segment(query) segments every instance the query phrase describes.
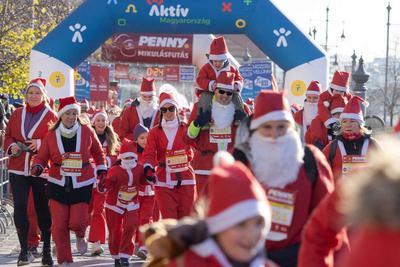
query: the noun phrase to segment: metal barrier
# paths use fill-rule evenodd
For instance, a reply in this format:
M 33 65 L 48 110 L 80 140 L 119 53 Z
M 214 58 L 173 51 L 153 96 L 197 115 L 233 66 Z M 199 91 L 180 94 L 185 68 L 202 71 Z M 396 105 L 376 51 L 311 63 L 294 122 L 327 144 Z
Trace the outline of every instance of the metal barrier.
M 13 204 L 9 197 L 10 197 L 9 180 L 9 175 L 7 167 L 9 158 L 8 157 L 0 158 L 0 234 L 5 234 L 7 227 L 14 224 L 12 215 L 13 211 Z

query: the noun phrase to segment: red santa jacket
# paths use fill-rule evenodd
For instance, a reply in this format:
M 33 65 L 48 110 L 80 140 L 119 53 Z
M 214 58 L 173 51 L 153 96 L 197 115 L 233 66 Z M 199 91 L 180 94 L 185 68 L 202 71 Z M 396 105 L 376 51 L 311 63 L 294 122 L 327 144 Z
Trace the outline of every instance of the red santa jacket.
M 303 118 L 304 108 L 301 109 L 293 114 L 294 119 L 297 124 L 301 126 L 303 126 Z
M 231 263 L 230 263 L 225 255 L 217 243 L 213 239 L 209 238 L 201 243 L 193 246 L 182 255 L 175 259 L 170 262 L 167 266 L 170 267 L 178 267 L 182 266 L 199 267 L 232 267 Z M 264 267 L 268 266 L 265 259 L 261 257 L 257 257 L 250 263 L 249 267 Z
M 312 211 L 320 202 L 324 196 L 334 190 L 334 184 L 331 170 L 327 161 L 322 153 L 315 147 L 309 146 L 314 156 L 318 172 L 317 180 L 312 185 L 310 177 L 307 176 L 304 165 L 300 168 L 297 180 L 287 185 L 283 189 L 265 187 L 266 193 L 272 207 L 273 213 L 272 225 L 271 230 L 267 237 L 266 248 L 271 251 L 282 249 L 286 247 L 300 242 L 302 230 Z
M 7 154 L 9 154 L 11 146 L 17 142 L 25 143 L 26 140 L 31 139 L 36 139 L 38 144 L 38 151 L 41 146 L 48 131 L 49 123 L 57 121 L 57 116 L 49 107 L 45 106 L 45 109 L 42 114 L 40 119 L 38 121 L 29 132 L 28 136 L 25 136 L 24 125 L 26 114 L 26 107 L 16 109 L 9 120 L 5 135 L 4 148 Z M 27 176 L 30 175 L 30 167 L 32 158 L 32 154 L 21 151 L 21 154 L 17 157 L 11 156 L 9 160 L 8 169 L 9 172 L 19 175 L 23 175 Z
M 342 141 L 340 140 L 334 140 L 336 141 L 331 141 L 323 150 L 323 152 L 329 162 L 329 160 L 332 143 L 333 142 L 337 142 L 336 152 L 335 152 L 333 160 L 329 163 L 333 172 L 335 180 L 336 180 L 342 177 L 343 169 L 343 156 L 349 155 L 348 154 Z M 370 148 L 370 143 L 371 139 L 365 137 L 360 156 L 366 156 Z
M 139 196 L 143 197 L 144 196 L 154 196 L 155 194 L 154 189 L 154 185 L 149 184 L 145 183 L 147 184 L 141 184 L 139 187 Z M 141 162 L 143 153 L 144 152 L 137 152 L 138 156 L 138 162 Z
M 80 154 L 80 158 L 82 163 L 81 175 L 77 176 L 67 175 L 72 177 L 73 188 L 78 188 L 93 184 L 96 180 L 93 167 L 90 163 L 90 159 L 93 158 L 97 170 L 106 170 L 106 163 L 104 154 L 100 143 L 93 129 L 87 125 L 80 125 L 77 131 L 75 152 Z M 33 165 L 37 164 L 43 167 L 46 166 L 48 161 L 50 161 L 50 165 L 48 181 L 64 187 L 65 182 L 65 177 L 61 173 L 61 168 L 63 161 L 64 147 L 62 143 L 60 128 L 59 127 L 53 131 L 49 131 L 38 153 L 34 159 Z
M 106 180 L 106 189 L 108 190 L 107 194 L 105 207 L 118 213 L 123 214 L 126 210 L 131 211 L 139 209 L 140 205 L 138 200 L 139 192 L 139 186 L 146 183 L 144 175 L 143 166 L 139 164 L 136 167 L 130 170 L 123 169 L 120 165 L 114 165 L 109 171 Z
M 238 84 L 240 90 L 242 89 L 244 80 L 237 69 L 233 66 L 229 64 L 225 67 L 219 70 L 218 70 L 209 62 L 202 66 L 196 79 L 196 81 L 200 90 L 196 93 L 201 93 L 201 90 L 206 91 L 213 92 L 212 87 L 220 73 L 223 72 L 231 72 L 235 74 L 235 84 Z
M 120 140 L 124 140 L 122 139 L 122 135 L 120 129 L 121 120 L 121 116 L 115 118 L 114 119 L 111 124 L 115 133 L 117 134 Z
M 306 132 L 305 137 L 305 143 L 314 145 L 322 150 L 329 142 L 331 138 L 328 134 L 328 130 L 325 126 L 320 116 L 318 114 L 312 121 L 310 126 Z
M 120 128 L 119 126 L 120 132 L 120 139 L 122 140 L 125 138 L 134 141 L 133 131 L 137 124 L 140 123 L 144 125 L 142 116 L 139 116 L 140 112 L 140 110 L 139 106 L 137 106 L 131 105 L 125 109 L 121 117 Z M 152 117 L 151 124 L 149 128 L 151 129 L 153 127 L 159 122 L 159 111 L 155 111 Z
M 237 126 L 238 125 L 233 124 L 230 128 L 230 142 L 223 142 L 219 144 L 215 142 L 211 142 L 210 139 L 211 138 L 210 133 L 211 127 L 206 127 L 202 128 L 196 138 L 192 139 L 189 134 L 185 135 L 185 142 L 194 146 L 195 152 L 192 164 L 195 173 L 199 175 L 210 175 L 213 167 L 213 157 L 219 150 L 223 150 L 230 151 L 233 149 Z M 197 116 L 198 110 L 198 103 L 195 104 L 189 119 L 190 122 L 194 120 Z
M 178 128 L 176 134 L 170 142 L 169 141 L 163 129 L 158 127 L 158 125 L 152 128 L 149 133 L 146 147 L 143 153 L 142 163 L 144 167 L 148 166 L 155 167 L 157 166 L 156 170 L 157 180 L 156 186 L 167 187 L 172 188 L 177 185 L 179 179 L 181 179 L 181 185 L 194 185 L 195 183 L 193 167 L 190 164 L 193 158 L 193 151 L 191 146 L 183 142 L 186 134 L 187 128 L 185 124 L 178 125 Z M 184 163 L 178 172 L 171 172 L 167 165 L 167 149 L 169 154 L 170 163 L 175 162 L 174 157 L 180 162 L 186 161 Z M 174 167 L 179 167 L 179 164 Z
M 333 98 L 333 94 L 332 94 L 330 89 L 327 90 L 320 94 L 318 104 L 318 114 L 326 127 L 330 124 L 335 122 L 336 120 L 331 119 L 330 105 Z M 345 97 L 348 102 L 352 96 L 352 94 L 348 92 L 347 91 L 344 95 L 344 99 Z

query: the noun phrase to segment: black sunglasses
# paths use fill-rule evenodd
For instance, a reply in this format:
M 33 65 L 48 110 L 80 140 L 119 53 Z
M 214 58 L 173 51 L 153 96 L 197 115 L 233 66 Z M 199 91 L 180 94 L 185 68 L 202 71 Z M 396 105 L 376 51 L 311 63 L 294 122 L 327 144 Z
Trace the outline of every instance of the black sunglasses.
M 226 94 L 228 96 L 232 96 L 232 94 L 234 93 L 230 92 L 220 89 L 218 89 L 219 94 L 223 95 Z
M 167 108 L 164 107 L 160 108 L 160 110 L 162 113 L 166 113 L 167 111 L 172 112 L 176 111 L 175 110 L 175 106 L 171 106 Z

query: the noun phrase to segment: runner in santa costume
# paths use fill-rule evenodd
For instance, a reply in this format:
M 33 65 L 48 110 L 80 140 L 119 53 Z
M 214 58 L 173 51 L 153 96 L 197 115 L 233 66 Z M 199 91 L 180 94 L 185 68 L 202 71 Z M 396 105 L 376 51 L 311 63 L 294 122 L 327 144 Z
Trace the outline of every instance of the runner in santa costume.
M 250 166 L 257 179 L 263 186 L 272 207 L 273 214 L 271 231 L 267 237 L 266 248 L 271 259 L 283 267 L 294 267 L 297 263 L 297 257 L 302 229 L 312 211 L 326 194 L 333 191 L 333 182 L 332 173 L 326 160 L 322 153 L 313 146 L 302 147 L 299 134 L 294 129 L 294 122 L 288 101 L 282 93 L 262 90 L 256 100 L 255 112 L 249 123 L 244 125 L 248 129 L 240 127 L 237 133 L 235 156 Z M 239 140 L 239 136 L 244 139 Z
M 340 128 L 340 124 L 335 124 L 335 126 L 331 128 L 326 128 L 320 115 L 317 115 L 312 121 L 310 126 L 307 130 L 305 134 L 305 141 L 307 144 L 311 144 L 317 147 L 321 150 L 331 141 L 336 138 L 335 137 Z M 332 99 L 330 106 L 330 111 L 332 115 L 332 118 L 339 119 L 340 115 L 343 111 L 344 108 L 347 103 L 346 99 L 339 95 L 335 95 Z
M 93 188 L 91 201 L 89 209 L 90 219 L 90 229 L 88 239 L 89 242 L 93 243 L 92 247 L 91 254 L 95 256 L 103 253 L 103 249 L 100 244 L 105 244 L 106 238 L 106 226 L 104 206 L 106 196 L 105 196 L 104 192 L 98 192 L 97 183 L 94 183 L 94 188 Z M 104 109 L 97 109 L 91 119 L 92 126 L 99 140 L 102 145 L 102 149 L 106 156 L 107 168 L 110 168 L 115 161 L 116 161 L 119 147 L 119 143 L 117 135 L 109 125 L 108 116 Z
M 367 162 L 366 160 L 366 156 L 371 147 L 375 147 L 379 146 L 376 141 L 376 140 L 371 137 L 371 131 L 364 127 L 364 119 L 360 105 L 362 104 L 366 105 L 366 102 L 361 98 L 357 96 L 353 96 L 340 115 L 340 120 L 341 128 L 338 136 L 325 147 L 323 151 L 330 164 L 334 174 L 335 180 L 349 175 L 350 172 L 356 169 L 363 168 Z
M 194 158 L 192 163 L 196 176 L 196 182 L 197 192 L 200 194 L 206 193 L 207 189 L 208 178 L 211 172 L 213 165 L 213 156 L 219 151 L 231 150 L 233 147 L 237 125 L 234 121 L 235 108 L 232 100 L 234 88 L 235 77 L 234 73 L 226 72 L 222 72 L 217 79 L 216 88 L 213 99 L 211 112 L 203 111 L 201 108 L 199 114 L 196 102 L 189 120 L 190 122 L 185 140 L 188 144 L 192 144 L 196 148 Z
M 196 197 L 195 177 L 191 162 L 193 158 L 193 152 L 192 147 L 184 142 L 187 131 L 186 125 L 180 122 L 178 118 L 178 103 L 172 94 L 164 92 L 160 96 L 160 109 L 161 113 L 159 125 L 150 130 L 146 147 L 144 151 L 142 160 L 146 177 L 152 177 L 156 171 L 157 180 L 155 187 L 155 197 L 162 216 L 164 218 L 179 218 L 189 215 Z
M 83 98 L 80 103 L 81 110 L 80 111 L 80 117 L 81 121 L 85 124 L 90 124 L 91 116 L 92 114 L 93 116 L 91 109 L 90 111 L 90 106 L 88 100 L 84 98 Z
M 14 208 L 14 216 L 15 226 L 17 230 L 21 251 L 18 258 L 18 265 L 22 265 L 29 264 L 31 258 L 28 249 L 28 235 L 29 225 L 27 212 L 29 191 L 32 189 L 33 196 L 39 227 L 42 233 L 42 237 L 44 241 L 42 263 L 48 265 L 53 263 L 50 252 L 50 240 L 51 218 L 48 206 L 48 200 L 45 194 L 46 180 L 44 176 L 40 177 L 31 177 L 30 168 L 32 157 L 42 146 L 47 132 L 49 123 L 57 121 L 57 116 L 48 106 L 45 86 L 47 80 L 38 78 L 31 81 L 28 85 L 25 92 L 25 100 L 26 104 L 24 107 L 16 109 L 11 116 L 6 129 L 4 144 L 4 149 L 7 156 L 9 156 L 8 171 L 10 175 L 10 183 L 13 196 Z
M 317 81 L 312 81 L 309 85 L 306 92 L 306 97 L 303 108 L 295 113 L 294 114 L 294 119 L 297 124 L 303 127 L 303 131 L 305 134 L 307 130 L 310 126 L 313 119 L 317 116 L 318 102 L 319 96 L 321 92 L 321 87 L 319 82 Z
M 339 123 L 338 119 L 333 117 L 331 112 L 332 108 L 330 106 L 334 95 L 339 95 L 343 96 L 346 100 L 347 103 L 353 95 L 349 91 L 349 85 L 350 73 L 347 72 L 335 71 L 331 82 L 328 89 L 322 93 L 320 95 L 318 102 L 318 113 L 326 128 L 331 129 L 334 125 Z
M 50 160 L 50 165 L 48 183 L 46 190 L 49 198 L 49 204 L 52 216 L 52 232 L 56 246 L 58 264 L 67 264 L 72 262 L 70 234 L 70 230 L 75 231 L 77 238 L 77 249 L 80 254 L 84 254 L 87 250 L 87 244 L 85 240 L 85 233 L 89 218 L 89 206 L 93 184 L 96 180 L 94 170 L 89 161 L 92 157 L 96 165 L 97 173 L 97 179 L 101 181 L 105 181 L 106 171 L 106 164 L 105 157 L 100 143 L 94 131 L 90 126 L 81 124 L 79 117 L 80 106 L 73 96 L 59 99 L 58 115 L 60 119 L 51 128 L 43 141 L 40 149 L 34 160 L 31 171 L 33 176 L 39 176 Z
M 120 129 L 121 134 L 120 138 L 127 138 L 134 141 L 133 135 L 133 131 L 136 125 L 139 123 L 145 126 L 150 129 L 154 127 L 155 124 L 157 124 L 159 115 L 156 94 L 156 90 L 154 82 L 154 79 L 149 80 L 145 78 L 143 78 L 141 86 L 140 96 L 140 100 L 137 99 L 131 103 L 131 105 L 123 112 L 121 120 Z
M 235 120 L 241 120 L 246 114 L 243 108 L 243 101 L 240 94 L 243 87 L 243 78 L 235 67 L 229 63 L 228 56 L 228 49 L 224 37 L 218 37 L 213 40 L 210 46 L 210 52 L 208 55 L 208 63 L 202 66 L 196 79 L 197 84 L 196 93 L 199 98 L 199 103 L 198 108 L 201 108 L 205 112 L 211 111 L 213 94 L 212 94 L 216 89 L 218 83 L 217 79 L 220 74 L 224 72 L 229 72 L 234 74 L 234 87 L 232 99 L 235 109 Z
M 255 111 L 254 110 L 254 99 L 252 98 L 248 98 L 245 103 L 247 105 L 251 112 Z
M 136 143 L 125 139 L 122 143 L 119 156 L 118 157 L 120 161 L 110 169 L 106 179 L 105 187 L 108 192 L 106 200 L 106 217 L 109 234 L 108 241 L 111 256 L 115 261 L 115 266 L 129 266 L 129 258 L 133 255 L 134 249 L 134 242 L 136 230 L 139 226 L 139 210 L 140 206 L 138 193 L 140 184 L 145 184 L 146 182 L 142 165 L 138 164 L 138 157 Z
M 114 130 L 117 134 L 120 140 L 122 136 L 120 127 L 122 118 L 122 116 L 125 110 L 130 106 L 133 101 L 133 99 L 129 98 L 125 100 L 124 103 L 122 110 L 119 115 L 119 116 L 113 119 L 111 124 Z

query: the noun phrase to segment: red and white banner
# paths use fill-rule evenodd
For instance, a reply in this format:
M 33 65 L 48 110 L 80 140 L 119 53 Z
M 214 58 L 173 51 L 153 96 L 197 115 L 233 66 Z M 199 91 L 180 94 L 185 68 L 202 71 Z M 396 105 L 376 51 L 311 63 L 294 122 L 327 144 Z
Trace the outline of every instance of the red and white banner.
M 107 101 L 108 97 L 109 79 L 109 68 L 96 65 L 92 65 L 91 68 L 91 72 L 90 93 L 91 101 L 95 102 L 96 101 Z
M 179 80 L 179 70 L 180 70 L 179 66 L 166 66 L 164 70 L 164 80 L 167 81 L 174 82 L 178 82 Z
M 143 34 L 118 34 L 113 36 L 111 44 L 105 44 L 102 48 L 102 57 L 104 60 L 130 62 L 152 63 L 169 64 L 192 64 L 192 53 L 193 35 L 173 34 Z
M 115 73 L 114 75 L 115 79 L 129 79 L 129 64 L 115 64 Z

